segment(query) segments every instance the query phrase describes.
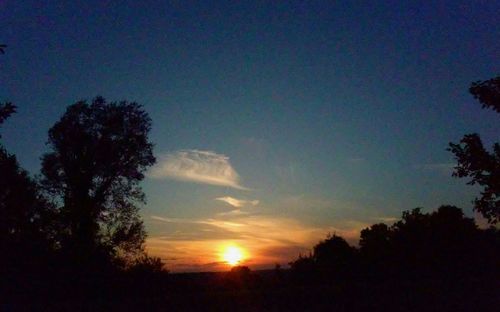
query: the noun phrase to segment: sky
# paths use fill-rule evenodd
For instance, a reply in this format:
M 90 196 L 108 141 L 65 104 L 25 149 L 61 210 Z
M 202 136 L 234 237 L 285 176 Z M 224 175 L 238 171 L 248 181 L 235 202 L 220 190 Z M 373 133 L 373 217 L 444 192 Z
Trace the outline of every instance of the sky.
M 451 176 L 455 159 L 446 149 L 450 141 L 457 142 L 466 133 L 479 132 L 486 145 L 499 140 L 500 128 L 495 112 L 483 110 L 467 91 L 471 82 L 492 78 L 500 73 L 500 1 L 78 1 L 20 1 L 0 0 L 0 42 L 9 46 L 0 58 L 0 101 L 11 100 L 19 110 L 1 129 L 5 148 L 16 154 L 21 165 L 35 175 L 40 171 L 40 156 L 46 151 L 47 131 L 73 102 L 102 95 L 109 101 L 128 100 L 142 104 L 153 120 L 151 139 L 155 144 L 156 165 L 149 170 L 142 184 L 148 202 L 140 209 L 149 236 L 146 242 L 148 253 L 161 257 L 171 271 L 208 271 L 229 269 L 222 255 L 229 246 L 241 248 L 245 254 L 240 263 L 254 269 L 285 265 L 330 233 L 341 235 L 354 245 L 358 242 L 360 230 L 377 222 L 393 222 L 405 210 L 420 207 L 429 212 L 443 204 L 457 205 L 472 217 L 472 202 L 479 190 Z

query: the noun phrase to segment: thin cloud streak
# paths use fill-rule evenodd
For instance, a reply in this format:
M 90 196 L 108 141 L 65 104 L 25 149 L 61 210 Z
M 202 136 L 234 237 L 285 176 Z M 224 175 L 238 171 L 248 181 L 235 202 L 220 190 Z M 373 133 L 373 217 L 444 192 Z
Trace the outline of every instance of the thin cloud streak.
M 415 169 L 431 171 L 435 171 L 440 172 L 446 174 L 451 174 L 453 170 L 456 165 L 456 163 L 425 163 L 427 164 L 423 164 L 415 165 L 414 167 Z
M 225 196 L 227 197 L 223 197 L 215 198 L 215 200 L 222 201 L 234 207 L 239 208 L 243 207 L 244 206 L 255 206 L 259 204 L 259 200 L 245 200 L 234 198 L 235 197 Z
M 150 178 L 161 179 L 168 178 L 183 181 L 230 187 L 241 190 L 249 190 L 240 184 L 240 178 L 238 174 L 234 169 L 231 164 L 228 157 L 222 154 L 218 154 L 212 151 L 190 150 L 181 150 L 176 152 L 165 154 L 160 160 L 157 165 L 152 168 L 148 174 Z

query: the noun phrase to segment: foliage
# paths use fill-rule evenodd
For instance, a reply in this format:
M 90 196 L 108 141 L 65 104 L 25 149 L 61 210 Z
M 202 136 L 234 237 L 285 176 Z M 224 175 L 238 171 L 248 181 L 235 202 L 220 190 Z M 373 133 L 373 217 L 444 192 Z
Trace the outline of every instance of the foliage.
M 30 254 L 32 259 L 41 260 L 39 256 L 45 256 L 54 246 L 53 239 L 54 235 L 53 228 L 54 212 L 48 201 L 41 195 L 37 183 L 29 177 L 28 173 L 20 167 L 15 156 L 7 152 L 0 143 L 0 251 L 3 269 L 9 263 L 9 267 L 19 267 L 24 259 L 23 255 Z M 10 103 L 0 104 L 0 124 L 15 111 L 15 106 Z
M 341 237 L 335 234 L 328 234 L 326 238 L 313 247 L 313 252 L 307 256 L 299 255 L 299 258 L 289 263 L 292 271 L 293 271 L 296 279 L 303 281 L 311 281 L 317 279 L 325 279 L 334 276 L 337 278 L 347 276 L 353 274 L 356 269 L 356 249 L 352 247 Z
M 163 272 L 165 273 L 168 272 L 164 267 L 164 263 L 162 262 L 161 258 L 157 257 L 152 257 L 145 254 L 136 259 L 132 265 L 129 269 L 129 271 L 138 274 L 153 274 Z
M 312 255 L 299 255 L 299 257 L 295 260 L 289 263 L 290 267 L 294 272 L 299 273 L 308 273 L 312 271 L 314 269 L 315 265 Z
M 500 223 L 500 143 L 494 143 L 492 152 L 486 151 L 478 134 L 466 134 L 458 144 L 450 143 L 448 150 L 454 154 L 457 162 L 453 176 L 458 177 L 470 177 L 468 184 L 473 185 L 477 184 L 483 187 L 480 197 L 474 200 L 475 205 L 474 209 L 481 213 L 492 224 Z M 481 103 L 483 108 L 491 108 L 500 114 L 500 76 L 483 82 L 479 81 L 472 84 L 470 91 L 474 96 Z
M 62 215 L 62 222 L 65 228 L 62 240 L 63 247 L 79 257 L 83 255 L 88 256 L 97 253 L 106 253 L 110 256 L 129 261 L 142 254 L 145 235 L 144 227 L 139 215 L 137 204 L 144 203 L 145 197 L 138 183 L 144 178 L 144 171 L 156 161 L 152 152 L 153 146 L 147 138 L 151 127 L 151 120 L 140 104 L 123 101 L 107 103 L 103 97 L 97 97 L 89 104 L 83 100 L 68 107 L 64 115 L 49 131 L 48 145 L 53 150 L 42 157 L 43 186 L 48 193 L 57 198 Z
M 37 185 L 29 176 L 27 172 L 20 167 L 15 156 L 10 154 L 2 147 L 0 147 L 0 187 L 0 240 L 4 241 L 7 237 L 12 241 L 17 241 L 31 239 L 42 234 L 43 229 L 47 226 L 48 221 L 43 219 L 49 215 L 48 208 L 49 204 L 39 193 Z
M 329 234 L 325 240 L 323 240 L 314 246 L 312 257 L 317 266 L 323 270 L 338 274 L 341 272 L 345 273 L 347 268 L 351 265 L 354 259 L 356 250 L 352 247 L 341 237 L 335 234 Z
M 10 102 L 6 102 L 4 103 L 0 103 L 0 125 L 3 124 L 4 121 L 14 113 L 16 112 L 16 106 L 14 105 Z
M 390 276 L 419 278 L 419 276 L 432 276 L 437 277 L 448 274 L 456 276 L 471 276 L 485 272 L 497 272 L 495 261 L 498 257 L 499 239 L 499 231 L 493 228 L 486 231 L 477 228 L 473 219 L 464 216 L 462 210 L 453 206 L 445 205 L 430 213 L 423 213 L 421 208 L 416 208 L 410 211 L 404 211 L 401 219 L 390 226 L 383 224 L 375 224 L 361 231 L 359 252 L 342 238 L 332 234 L 314 246 L 312 255 L 302 256 L 290 263 L 292 272 L 300 281 L 321 280 L 331 277 L 339 281 L 346 280 L 360 273 L 377 278 Z
M 483 108 L 491 108 L 500 114 L 500 76 L 484 81 L 478 81 L 473 83 L 469 89 L 470 93 L 481 103 Z
M 391 245 L 392 233 L 391 229 L 387 224 L 382 223 L 372 225 L 368 228 L 363 229 L 360 234 L 360 238 L 359 245 L 365 259 L 372 265 L 383 267 L 388 257 L 391 249 Z

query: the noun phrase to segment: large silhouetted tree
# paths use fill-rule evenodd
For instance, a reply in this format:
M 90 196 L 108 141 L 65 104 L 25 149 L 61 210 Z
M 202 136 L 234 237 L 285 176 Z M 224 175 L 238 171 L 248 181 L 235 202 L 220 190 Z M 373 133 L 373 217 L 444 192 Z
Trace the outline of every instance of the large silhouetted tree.
M 476 198 L 474 202 L 475 206 L 474 209 L 482 214 L 492 224 L 500 223 L 500 145 L 498 142 L 494 144 L 491 152 L 487 151 L 483 145 L 479 135 L 474 133 L 465 135 L 458 144 L 450 143 L 449 149 L 455 156 L 458 163 L 452 176 L 459 177 L 466 177 L 470 178 L 468 184 L 473 185 L 477 184 L 483 187 L 480 197 Z M 490 108 L 500 114 L 500 76 L 486 81 L 480 81 L 473 83 L 469 90 L 472 95 L 481 103 L 483 108 Z
M 46 190 L 58 199 L 65 229 L 62 241 L 63 248 L 78 257 L 98 257 L 102 256 L 118 259 L 131 260 L 142 253 L 145 236 L 144 226 L 138 212 L 138 205 L 146 200 L 138 183 L 144 178 L 144 171 L 154 163 L 153 146 L 148 137 L 151 127 L 151 120 L 140 104 L 123 101 L 107 103 L 103 97 L 96 97 L 90 104 L 85 101 L 78 102 L 68 107 L 64 115 L 49 131 L 48 145 L 53 150 L 42 157 L 42 182 Z

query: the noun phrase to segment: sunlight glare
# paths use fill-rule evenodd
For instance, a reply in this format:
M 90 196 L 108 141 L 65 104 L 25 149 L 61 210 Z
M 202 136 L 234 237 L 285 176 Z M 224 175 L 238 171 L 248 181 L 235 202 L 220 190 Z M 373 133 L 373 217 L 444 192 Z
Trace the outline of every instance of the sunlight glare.
M 236 265 L 243 260 L 244 256 L 244 253 L 242 249 L 236 246 L 229 246 L 224 249 L 224 251 L 222 257 L 225 262 L 232 266 Z

